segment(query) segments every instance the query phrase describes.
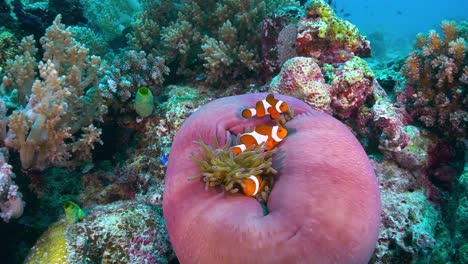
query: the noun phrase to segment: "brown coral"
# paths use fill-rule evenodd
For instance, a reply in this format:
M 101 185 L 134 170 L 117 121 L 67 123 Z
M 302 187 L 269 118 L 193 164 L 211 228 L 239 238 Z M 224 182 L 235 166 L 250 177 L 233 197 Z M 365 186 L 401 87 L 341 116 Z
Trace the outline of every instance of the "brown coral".
M 466 39 L 459 31 L 455 22 L 444 21 L 441 25 L 443 33 L 443 39 L 435 30 L 430 31 L 427 39 L 419 34 L 414 50 L 407 59 L 402 71 L 407 80 L 405 88 L 398 98 L 399 103 L 406 106 L 408 112 L 415 120 L 420 121 L 422 125 L 433 129 L 444 138 L 449 141 L 457 140 L 463 138 L 466 133 L 466 119 L 468 115 L 466 91 L 466 69 L 467 65 L 466 50 Z

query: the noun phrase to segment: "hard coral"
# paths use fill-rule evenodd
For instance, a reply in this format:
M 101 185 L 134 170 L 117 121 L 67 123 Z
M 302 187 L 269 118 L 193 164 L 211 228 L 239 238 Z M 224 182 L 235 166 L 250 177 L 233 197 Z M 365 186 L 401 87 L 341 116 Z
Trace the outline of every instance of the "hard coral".
M 278 170 L 277 180 L 268 200 L 267 207 L 271 213 L 264 215 L 260 205 L 255 199 L 242 195 L 224 195 L 212 189 L 206 191 L 200 183 L 186 180 L 191 176 L 201 174 L 198 165 L 191 160 L 191 154 L 197 152 L 198 147 L 193 141 L 199 139 L 210 143 L 215 137 L 222 145 L 227 141 L 228 133 L 235 134 L 243 133 L 244 128 L 261 123 L 273 122 L 268 118 L 242 119 L 239 114 L 242 109 L 265 98 L 267 94 L 249 94 L 216 100 L 206 105 L 191 115 L 179 130 L 173 144 L 167 170 L 163 204 L 164 215 L 171 240 L 180 263 L 292 263 L 310 260 L 316 263 L 368 263 L 375 246 L 379 225 L 380 205 L 379 192 L 375 176 L 365 152 L 346 126 L 328 115 L 313 110 L 304 103 L 294 98 L 280 95 L 274 97 L 286 102 L 296 115 L 285 127 L 293 132 L 277 149 L 272 166 Z
M 180 5 L 175 5 L 170 1 L 145 1 L 143 10 L 138 16 L 138 23 L 133 24 L 133 31 L 129 36 L 130 41 L 136 48 L 153 49 L 166 57 L 172 71 L 178 75 L 182 75 L 189 78 L 193 78 L 198 74 L 204 74 L 208 83 L 230 82 L 240 79 L 244 79 L 254 75 L 260 67 L 260 37 L 258 33 L 261 29 L 261 22 L 264 17 L 277 7 L 287 5 L 299 6 L 297 2 L 292 0 L 261 0 L 239 1 L 228 0 L 218 1 L 193 1 L 183 0 Z
M 298 55 L 316 58 L 320 64 L 325 63 L 338 63 L 346 61 L 355 56 L 366 57 L 370 57 L 370 44 L 368 40 L 360 34 L 357 28 L 352 24 L 347 21 L 337 17 L 331 7 L 326 4 L 324 0 L 309 1 L 306 7 L 306 17 L 300 20 L 298 25 L 297 46 L 297 51 Z
M 431 31 L 427 37 L 419 35 L 415 46 L 415 50 L 410 54 L 402 71 L 407 80 L 404 90 L 398 97 L 399 104 L 406 105 L 406 109 L 412 117 L 425 127 L 429 128 L 448 141 L 461 140 L 466 137 L 466 121 L 468 117 L 468 108 L 466 73 L 468 69 L 468 59 L 466 55 L 466 48 L 467 39 L 459 31 L 455 22 L 444 21 L 442 23 L 443 39 L 436 31 Z
M 342 120 L 349 117 L 356 112 L 361 107 L 368 96 L 372 94 L 372 87 L 374 75 L 366 62 L 358 57 L 354 57 L 343 64 L 336 67 L 328 64 L 324 66 L 325 76 L 317 63 L 312 58 L 302 57 L 296 57 L 287 61 L 284 65 L 279 75 L 272 79 L 269 91 L 291 95 L 304 101 L 314 109 L 330 114 Z M 329 79 L 327 84 L 325 77 Z
M 275 77 L 273 79 L 270 84 L 270 91 L 276 93 L 280 93 L 293 96 L 305 102 L 314 109 L 320 111 L 331 114 L 333 111 L 330 104 L 331 102 L 331 87 L 326 82 L 319 66 L 312 58 L 300 57 L 296 57 L 287 61 L 283 66 L 280 73 Z
M 65 225 L 62 219 L 55 223 L 41 238 L 31 250 L 25 263 L 81 263 L 85 262 L 100 263 L 168 263 L 171 255 L 171 250 L 166 231 L 164 221 L 161 216 L 161 211 L 160 207 L 145 205 L 133 201 L 129 202 L 117 202 L 109 205 L 92 207 L 88 215 L 78 223 Z
M 336 115 L 343 117 L 348 117 L 361 107 L 368 96 L 372 94 L 374 75 L 372 71 L 365 61 L 356 56 L 346 62 L 335 70 L 333 79 L 331 83 L 332 107 Z
M 0 73 L 2 72 L 2 68 L 3 68 L 7 60 L 13 58 L 16 54 L 18 47 L 18 41 L 12 33 L 2 28 L 0 28 Z
M 392 161 L 386 161 L 379 163 L 373 161 L 372 163 L 379 181 L 380 185 L 382 201 L 382 221 L 380 230 L 379 239 L 374 255 L 370 263 L 426 263 L 436 259 L 444 259 L 439 263 L 443 263 L 450 259 L 451 251 L 451 245 L 447 245 L 451 239 L 448 230 L 442 221 L 442 216 L 427 199 L 424 180 L 416 173 L 402 168 L 397 164 Z

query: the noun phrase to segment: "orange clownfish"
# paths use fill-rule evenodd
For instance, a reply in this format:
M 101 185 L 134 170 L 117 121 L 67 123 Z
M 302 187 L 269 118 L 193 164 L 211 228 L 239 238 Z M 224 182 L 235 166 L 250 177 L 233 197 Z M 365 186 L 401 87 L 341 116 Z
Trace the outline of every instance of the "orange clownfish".
M 274 94 L 270 94 L 266 97 L 267 98 L 257 102 L 255 108 L 250 108 L 242 110 L 242 116 L 245 118 L 249 118 L 254 116 L 261 117 L 268 115 L 270 115 L 272 119 L 278 118 L 281 113 L 284 113 L 289 110 L 287 104 L 283 101 L 274 98 Z
M 251 146 L 255 146 L 260 144 L 265 143 L 266 150 L 270 150 L 272 149 L 287 136 L 287 130 L 283 127 L 278 125 L 270 126 L 261 124 L 256 127 L 254 131 L 249 133 L 245 133 L 241 135 L 240 140 L 241 144 L 232 147 L 231 150 L 235 155 L 238 155 L 246 149 Z
M 247 196 L 255 196 L 260 192 L 262 191 L 268 181 L 264 180 L 259 176 L 250 175 L 250 176 L 244 179 L 243 183 L 245 187 L 241 188 L 243 189 L 243 193 Z

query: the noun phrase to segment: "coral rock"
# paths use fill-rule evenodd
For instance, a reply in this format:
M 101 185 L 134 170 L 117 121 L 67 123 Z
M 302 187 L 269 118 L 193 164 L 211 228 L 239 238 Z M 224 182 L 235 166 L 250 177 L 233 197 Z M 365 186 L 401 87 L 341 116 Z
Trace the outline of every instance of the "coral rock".
M 317 0 L 313 1 L 309 1 L 306 7 L 306 17 L 299 22 L 298 27 L 298 33 L 296 42 L 298 55 L 316 58 L 322 63 L 338 63 L 346 61 L 355 56 L 370 57 L 370 44 L 368 40 L 360 34 L 357 28 L 352 24 L 337 17 L 331 7 L 326 4 L 323 0 Z

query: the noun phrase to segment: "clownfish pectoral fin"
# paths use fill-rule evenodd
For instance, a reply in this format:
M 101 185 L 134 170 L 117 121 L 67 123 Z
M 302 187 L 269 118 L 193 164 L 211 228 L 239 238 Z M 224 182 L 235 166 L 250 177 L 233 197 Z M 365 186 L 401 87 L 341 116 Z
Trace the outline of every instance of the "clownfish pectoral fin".
M 279 117 L 279 113 L 273 109 L 271 109 L 273 108 L 269 109 L 270 117 L 273 119 L 277 119 Z
M 265 145 L 265 149 L 268 151 L 272 150 L 275 146 L 275 142 L 272 140 L 268 140 Z

